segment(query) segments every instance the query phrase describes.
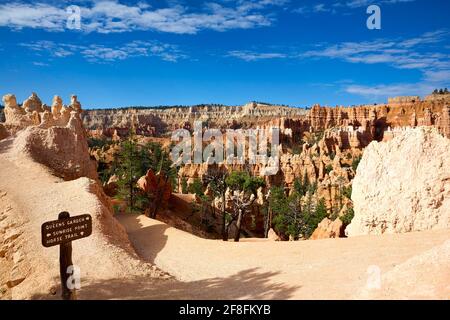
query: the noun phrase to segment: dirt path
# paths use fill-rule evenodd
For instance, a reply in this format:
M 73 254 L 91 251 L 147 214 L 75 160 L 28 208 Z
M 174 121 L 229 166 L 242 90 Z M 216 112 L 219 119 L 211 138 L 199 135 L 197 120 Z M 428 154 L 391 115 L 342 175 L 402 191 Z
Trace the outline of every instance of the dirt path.
M 191 288 L 190 298 L 249 298 L 338 299 L 379 297 L 384 298 L 394 297 L 401 298 L 450 298 L 450 230 L 432 231 L 397 235 L 367 236 L 344 239 L 333 239 L 298 242 L 285 242 L 255 241 L 236 243 L 201 239 L 144 216 L 122 215 L 117 218 L 124 225 L 137 252 L 140 256 L 167 271 Z M 405 286 L 404 277 L 395 276 L 401 269 L 415 271 L 416 275 Z M 381 289 L 370 289 L 376 282 L 376 273 L 379 267 L 380 273 Z M 198 296 L 198 287 L 203 285 L 208 291 Z M 428 276 L 432 264 L 435 269 L 435 276 Z M 421 259 L 423 253 L 426 259 Z
M 56 219 L 60 211 L 67 211 L 74 215 L 90 213 L 93 218 L 93 234 L 89 237 L 73 242 L 73 262 L 80 267 L 82 279 L 88 281 L 102 281 L 106 279 L 122 278 L 145 275 L 150 277 L 157 276 L 157 272 L 148 264 L 142 262 L 131 247 L 124 229 L 109 213 L 106 208 L 96 195 L 96 185 L 86 177 L 71 181 L 64 181 L 50 174 L 45 167 L 34 162 L 23 154 L 15 152 L 12 140 L 1 140 L 0 148 L 0 270 L 2 274 L 0 286 L 0 298 L 4 296 L 16 299 L 39 298 L 51 298 L 50 294 L 59 284 L 59 247 L 44 248 L 41 244 L 41 224 Z
M 123 215 L 118 217 L 139 256 L 175 276 L 177 280 L 162 280 L 158 273 L 132 253 L 128 253 L 124 230 L 109 216 L 105 215 L 104 208 L 90 188 L 90 182 L 84 178 L 67 182 L 50 175 L 45 168 L 13 152 L 7 140 L 0 143 L 0 231 L 1 249 L 6 248 L 5 256 L 0 258 L 1 281 L 10 274 L 24 278 L 6 294 L 14 298 L 60 298 L 49 293 L 58 282 L 58 247 L 46 249 L 40 245 L 40 225 L 45 221 L 54 219 L 58 212 L 66 210 L 74 214 L 91 213 L 95 220 L 94 231 L 91 237 L 74 242 L 74 262 L 82 268 L 82 288 L 79 292 L 80 299 L 293 299 L 368 298 L 450 298 L 450 230 L 404 234 L 297 242 L 248 241 L 237 243 L 202 239 L 143 216 Z M 381 289 L 367 289 L 368 278 L 372 279 L 378 267 L 381 272 Z

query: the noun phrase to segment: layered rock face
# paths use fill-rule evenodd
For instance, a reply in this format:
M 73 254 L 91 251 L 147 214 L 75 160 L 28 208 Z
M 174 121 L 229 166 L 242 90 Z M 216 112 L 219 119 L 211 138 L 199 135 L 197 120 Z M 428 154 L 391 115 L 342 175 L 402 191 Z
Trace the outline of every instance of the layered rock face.
M 115 132 L 120 136 L 126 136 L 129 132 L 130 128 L 134 127 L 137 134 L 150 136 L 159 135 L 181 128 L 193 128 L 194 121 L 201 121 L 217 127 L 251 126 L 271 119 L 275 117 L 281 117 L 294 118 L 305 115 L 307 113 L 304 109 L 279 106 L 272 106 L 252 103 L 242 106 L 221 106 L 211 105 L 187 107 L 155 108 L 138 108 L 118 109 L 96 110 L 84 110 L 81 115 L 85 128 L 89 130 L 100 130 L 105 135 L 111 137 Z
M 34 92 L 31 97 L 24 101 L 22 108 L 18 106 L 14 95 L 5 95 L 3 99 L 5 106 L 5 112 L 6 120 L 3 127 L 7 133 L 17 135 L 15 142 L 21 152 L 29 153 L 34 160 L 48 167 L 54 174 L 67 180 L 71 180 L 81 177 L 88 177 L 93 179 L 97 177 L 95 161 L 91 160 L 87 143 L 86 135 L 80 117 L 81 105 L 74 95 L 69 106 L 64 106 L 60 97 L 55 96 L 51 108 L 44 105 Z M 0 128 L 0 136 L 2 136 L 2 128 Z
M 227 129 L 246 128 L 269 125 L 277 125 L 281 128 L 282 138 L 293 142 L 308 131 L 316 132 L 334 128 L 335 134 L 340 135 L 344 144 L 352 144 L 364 147 L 373 140 L 384 140 L 384 133 L 391 128 L 425 126 L 434 126 L 442 132 L 449 129 L 450 121 L 444 111 L 445 106 L 450 105 L 450 95 L 441 95 L 437 98 L 433 95 L 422 100 L 418 97 L 399 97 L 389 98 L 388 104 L 374 105 L 365 105 L 353 107 L 327 107 L 316 105 L 310 110 L 299 108 L 251 103 L 241 106 L 228 106 L 210 105 L 187 107 L 149 108 L 138 108 L 95 110 L 85 110 L 80 114 L 85 128 L 97 135 L 101 134 L 110 137 L 116 136 L 125 137 L 134 126 L 137 135 L 156 136 L 167 134 L 178 128 L 192 129 L 194 121 L 201 121 L 209 127 Z M 388 133 L 387 139 L 391 138 Z
M 358 128 L 366 133 L 363 139 L 362 144 L 368 141 L 375 140 L 383 140 L 385 131 L 391 128 L 425 126 L 434 126 L 442 132 L 448 127 L 448 116 L 445 111 L 450 103 L 450 95 L 448 98 L 442 97 L 438 100 L 415 100 L 416 97 L 405 97 L 389 98 L 390 104 L 362 106 L 354 107 L 322 107 L 317 105 L 312 108 L 309 114 L 310 129 L 314 131 L 332 128 L 340 128 L 344 130 L 348 127 Z
M 357 170 L 353 183 L 352 199 L 354 204 L 355 217 L 346 229 L 346 235 L 351 236 L 369 234 L 398 233 L 450 227 L 450 140 L 439 134 L 435 128 L 416 128 L 407 130 L 388 142 L 372 142 L 366 149 Z
M 388 98 L 388 104 L 396 105 L 397 104 L 406 104 L 410 103 L 419 102 L 421 101 L 421 98 L 418 96 L 400 96 L 396 97 Z

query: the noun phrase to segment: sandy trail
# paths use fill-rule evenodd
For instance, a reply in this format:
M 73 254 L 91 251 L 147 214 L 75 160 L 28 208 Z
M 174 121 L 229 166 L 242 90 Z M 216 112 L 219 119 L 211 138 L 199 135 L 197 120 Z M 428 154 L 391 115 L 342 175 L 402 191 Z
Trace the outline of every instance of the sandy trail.
M 86 177 L 71 181 L 64 181 L 50 174 L 45 167 L 34 162 L 24 154 L 16 152 L 12 140 L 2 140 L 0 144 L 0 248 L 3 252 L 0 256 L 0 271 L 4 279 L 12 278 L 17 279 L 18 285 L 12 287 L 5 295 L 15 299 L 40 298 L 50 298 L 49 293 L 55 286 L 59 286 L 59 247 L 44 248 L 41 244 L 41 224 L 56 219 L 60 211 L 69 211 L 72 215 L 91 214 L 93 218 L 93 232 L 91 236 L 73 242 L 73 262 L 81 268 L 81 277 L 87 281 L 97 281 L 114 278 L 123 278 L 142 275 L 155 276 L 157 272 L 135 254 L 129 242 L 125 231 L 115 219 L 107 213 L 105 206 L 100 202 L 94 191 L 96 185 Z M 2 287 L 2 293 L 8 288 Z
M 238 243 L 201 239 L 144 216 L 128 215 L 121 215 L 117 218 L 126 228 L 132 243 L 140 256 L 172 274 L 192 290 L 187 297 L 220 299 L 224 298 L 329 299 L 367 298 L 371 297 L 388 298 L 450 298 L 450 240 L 450 231 L 446 230 L 421 232 L 397 235 L 365 236 L 346 239 L 332 239 L 296 242 L 246 241 Z M 410 285 L 399 289 L 403 284 L 397 282 L 391 275 L 396 269 L 400 268 L 412 258 L 412 268 L 417 271 L 430 271 L 420 258 L 421 254 L 439 245 L 439 250 L 441 261 L 436 271 L 441 275 L 434 278 L 424 277 L 410 280 Z M 374 266 L 380 269 L 382 290 L 367 288 L 369 278 L 373 279 Z M 383 278 L 386 278 L 386 285 L 383 289 Z M 198 292 L 204 286 L 205 292 Z
M 119 215 L 118 219 L 125 228 L 137 253 L 144 261 L 156 264 L 160 268 L 174 276 L 177 280 L 162 280 L 156 274 L 142 270 L 150 266 L 129 255 L 121 237 L 116 234 L 119 230 L 109 223 L 110 228 L 96 229 L 91 237 L 74 242 L 74 260 L 82 269 L 82 288 L 79 292 L 80 299 L 288 299 L 381 298 L 450 298 L 450 230 L 431 231 L 398 235 L 366 236 L 347 239 L 336 239 L 296 242 L 245 241 L 238 243 L 202 239 L 144 216 L 130 215 Z M 0 213 L 7 217 L 1 224 L 16 224 L 23 232 L 18 239 L 23 239 L 18 249 L 33 265 L 25 266 L 28 278 L 14 289 L 13 298 L 59 298 L 48 293 L 50 287 L 58 283 L 58 247 L 47 249 L 40 245 L 40 225 L 45 221 L 54 219 L 59 211 L 67 210 L 74 214 L 91 213 L 103 221 L 100 204 L 97 198 L 88 191 L 89 184 L 87 179 L 65 182 L 49 174 L 44 167 L 12 152 L 6 140 L 0 144 Z M 372 275 L 367 272 L 372 265 L 381 269 L 381 289 L 367 290 L 368 280 Z M 17 221 L 9 222 L 10 217 L 15 217 Z

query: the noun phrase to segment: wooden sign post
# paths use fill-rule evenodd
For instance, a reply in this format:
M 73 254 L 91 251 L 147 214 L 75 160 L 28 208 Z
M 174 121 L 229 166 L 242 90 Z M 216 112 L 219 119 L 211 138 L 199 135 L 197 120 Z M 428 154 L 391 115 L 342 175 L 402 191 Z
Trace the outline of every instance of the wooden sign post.
M 50 221 L 41 225 L 42 245 L 45 247 L 51 247 L 56 245 L 60 245 L 60 276 L 62 291 L 62 298 L 65 300 L 76 300 L 76 290 L 68 286 L 69 275 L 67 271 L 69 267 L 73 265 L 72 258 L 72 241 L 90 236 L 92 232 L 92 218 L 89 214 L 71 217 L 68 212 L 61 212 L 58 216 L 58 220 Z

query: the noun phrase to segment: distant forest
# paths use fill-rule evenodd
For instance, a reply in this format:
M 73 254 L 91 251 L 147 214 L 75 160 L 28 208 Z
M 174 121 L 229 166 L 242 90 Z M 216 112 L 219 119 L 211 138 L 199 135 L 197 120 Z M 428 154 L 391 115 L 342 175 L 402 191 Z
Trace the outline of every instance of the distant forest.
M 449 92 L 447 88 L 443 89 L 435 89 L 433 92 L 434 95 L 439 95 L 448 94 Z

